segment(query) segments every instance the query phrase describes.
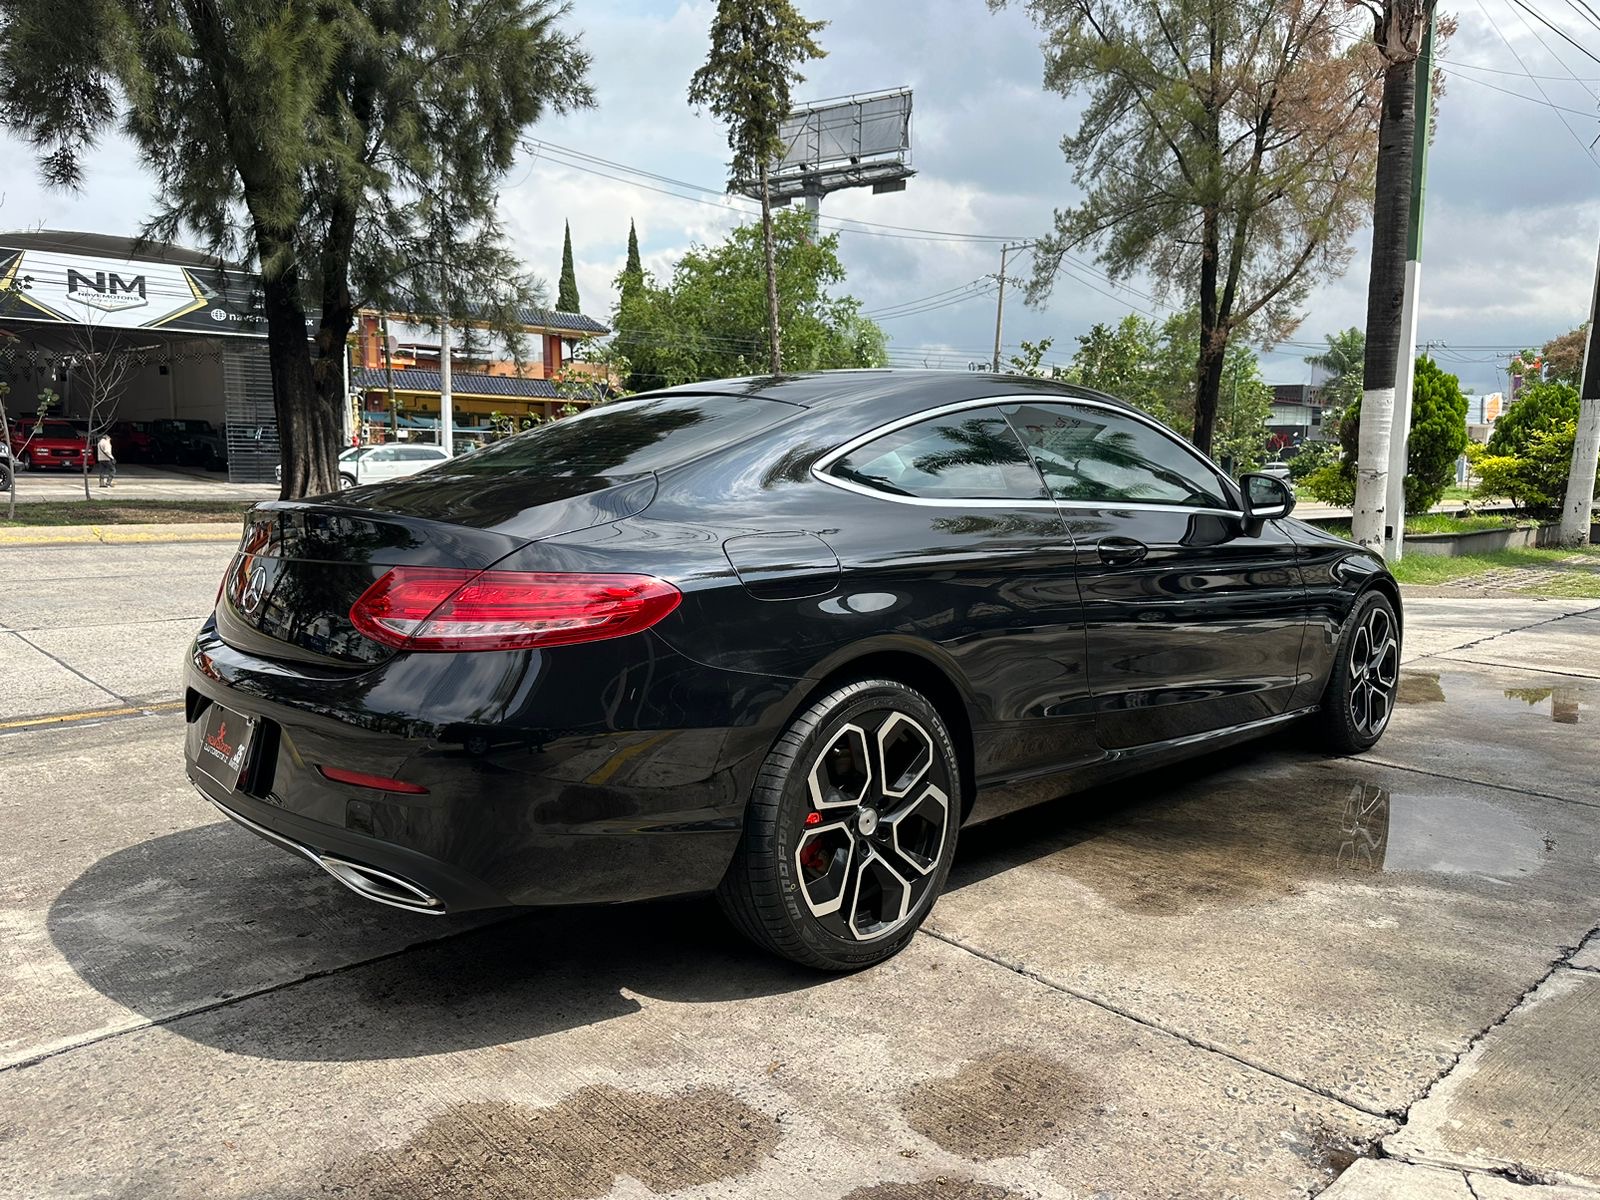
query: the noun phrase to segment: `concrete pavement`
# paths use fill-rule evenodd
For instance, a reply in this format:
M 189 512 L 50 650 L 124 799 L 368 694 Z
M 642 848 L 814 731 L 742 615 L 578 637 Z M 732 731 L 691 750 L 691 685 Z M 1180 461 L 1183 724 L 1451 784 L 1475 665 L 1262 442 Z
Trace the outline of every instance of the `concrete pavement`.
M 847 978 L 817 976 L 761 956 L 732 936 L 708 902 L 435 919 L 365 905 L 304 864 L 218 819 L 182 779 L 176 662 L 214 594 L 228 546 L 152 545 L 0 550 L 0 984 L 0 1197 L 611 1197 L 763 1197 L 871 1200 L 1303 1195 L 1558 1200 L 1600 1189 L 1600 1009 L 1600 830 L 1594 728 L 1600 691 L 1600 606 L 1584 601 L 1419 600 L 1408 604 L 1408 659 L 1394 727 L 1372 755 L 1328 761 L 1289 737 L 1021 815 L 965 834 L 953 878 L 925 933 L 891 964 Z
M 277 485 L 230 484 L 226 472 L 211 472 L 200 469 L 119 462 L 115 487 L 107 492 L 99 488 L 97 471 L 90 472 L 90 495 L 121 500 L 141 499 L 190 500 L 259 500 L 277 498 Z M 51 470 L 20 472 L 15 480 L 18 504 L 40 501 L 69 501 L 83 498 L 83 478 L 75 472 Z

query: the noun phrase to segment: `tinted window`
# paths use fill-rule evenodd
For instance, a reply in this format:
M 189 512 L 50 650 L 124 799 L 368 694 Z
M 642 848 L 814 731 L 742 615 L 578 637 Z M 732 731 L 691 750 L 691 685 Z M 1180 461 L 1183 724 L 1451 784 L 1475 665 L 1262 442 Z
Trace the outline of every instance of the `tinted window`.
M 1173 438 L 1140 421 L 1108 409 L 1060 404 L 1024 404 L 1007 408 L 1009 418 L 1032 454 L 1054 498 L 1077 501 L 1118 501 L 1229 509 L 1233 508 L 1215 472 L 1200 458 Z
M 1027 452 L 1000 409 L 965 409 L 910 425 L 881 436 L 837 459 L 829 470 L 834 476 L 895 495 L 943 499 L 1045 499 L 1041 483 Z
M 46 422 L 37 436 L 49 439 L 77 439 L 82 436 L 79 430 L 70 424 L 62 423 L 50 423 Z M 31 432 L 30 423 L 24 422 L 24 433 Z
M 584 491 L 616 479 L 672 468 L 739 440 L 799 412 L 795 406 L 754 397 L 715 395 L 677 395 L 611 403 L 545 424 L 453 460 L 447 469 L 450 477 L 521 475 L 537 480 L 564 479 L 589 481 L 566 491 Z

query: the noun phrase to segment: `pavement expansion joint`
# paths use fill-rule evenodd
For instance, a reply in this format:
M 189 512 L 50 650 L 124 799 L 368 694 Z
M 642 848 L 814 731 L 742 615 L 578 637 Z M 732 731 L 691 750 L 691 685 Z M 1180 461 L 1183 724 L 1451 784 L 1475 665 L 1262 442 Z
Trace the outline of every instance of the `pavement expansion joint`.
M 1447 662 L 1468 663 L 1474 665 L 1507 669 L 1529 669 L 1515 667 L 1503 662 L 1494 662 L 1461 657 L 1458 650 L 1448 650 L 1411 661 L 1420 662 L 1428 658 L 1437 658 Z M 1597 672 L 1565 671 L 1545 666 L 1535 668 L 1539 673 L 1586 679 L 1600 678 Z
M 508 917 L 409 943 L 393 950 L 325 968 L 195 1005 L 180 1008 L 108 1029 L 98 1030 L 7 1061 L 0 1061 L 0 1074 L 32 1067 L 49 1060 L 134 1033 L 174 1024 L 261 997 L 278 993 L 357 969 L 386 962 L 437 944 L 470 936 L 500 924 Z
M 1408 764 L 1403 764 L 1369 753 L 1352 756 L 1349 761 L 1369 764 L 1387 769 L 1416 774 L 1546 800 L 1591 808 L 1600 808 L 1600 799 L 1590 800 L 1544 792 L 1512 785 L 1490 782 Z M 1337 770 L 1342 760 L 1337 759 L 1309 764 L 1320 769 Z
M 1023 976 L 1041 985 L 1063 993 L 1191 1046 L 1226 1058 L 1240 1065 L 1369 1116 L 1395 1121 L 1401 1120 L 1401 1113 L 1367 1105 L 1312 1082 L 1281 1071 L 1267 1064 L 1243 1056 L 1218 1043 L 1207 1041 L 1162 1022 L 1123 1007 L 1054 979 L 1019 962 L 1012 961 L 973 945 L 951 934 L 925 927 L 918 932 L 997 966 Z

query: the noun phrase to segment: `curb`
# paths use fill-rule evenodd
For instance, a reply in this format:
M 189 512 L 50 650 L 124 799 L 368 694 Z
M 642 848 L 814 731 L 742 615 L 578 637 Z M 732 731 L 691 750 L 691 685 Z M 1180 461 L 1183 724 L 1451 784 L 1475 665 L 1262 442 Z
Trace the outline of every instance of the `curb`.
M 195 523 L 18 527 L 0 528 L 0 547 L 38 547 L 101 544 L 131 544 L 173 542 L 208 543 L 235 543 L 240 537 L 239 523 L 229 521 L 224 523 Z

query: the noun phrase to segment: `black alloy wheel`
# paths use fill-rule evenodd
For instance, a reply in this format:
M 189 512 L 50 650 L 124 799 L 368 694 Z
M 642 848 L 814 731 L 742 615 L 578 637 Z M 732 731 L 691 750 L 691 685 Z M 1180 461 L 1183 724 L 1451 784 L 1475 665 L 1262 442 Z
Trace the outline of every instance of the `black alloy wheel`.
M 805 965 L 837 972 L 858 969 L 889 958 L 908 942 L 942 890 L 954 854 L 961 809 L 960 770 L 951 737 L 934 706 L 914 689 L 893 680 L 871 679 L 844 685 L 817 701 L 790 722 L 763 764 L 751 797 L 741 843 L 717 896 L 734 925 L 759 945 Z
M 1321 720 L 1327 741 L 1336 752 L 1349 754 L 1367 750 L 1380 739 L 1392 715 L 1398 683 L 1400 647 L 1399 626 L 1391 603 L 1379 592 L 1369 592 L 1356 603 L 1336 649 L 1336 659 L 1323 700 Z

